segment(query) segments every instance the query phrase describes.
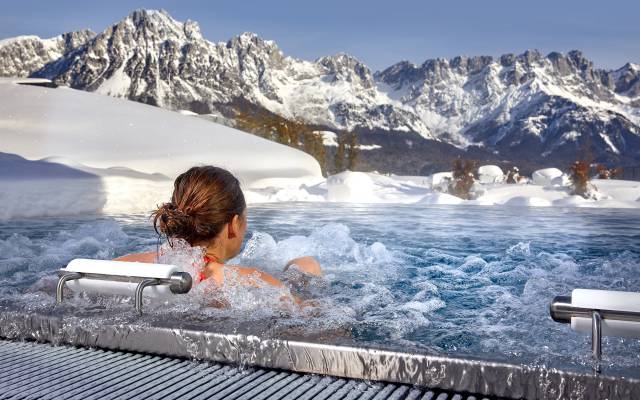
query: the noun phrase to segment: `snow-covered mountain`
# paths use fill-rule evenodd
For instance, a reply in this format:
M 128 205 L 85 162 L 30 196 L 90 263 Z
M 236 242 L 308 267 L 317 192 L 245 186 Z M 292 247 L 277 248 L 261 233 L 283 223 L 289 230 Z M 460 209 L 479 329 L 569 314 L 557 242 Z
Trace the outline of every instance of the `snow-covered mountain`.
M 50 39 L 42 39 L 36 36 L 22 36 L 0 40 L 0 72 L 1 76 L 10 77 L 25 77 L 39 70 L 49 63 L 59 59 L 73 50 L 84 44 L 96 35 L 91 30 L 83 30 L 81 31 L 66 33 Z
M 313 62 L 287 57 L 274 43 L 247 32 L 224 43 L 213 43 L 203 38 L 195 21 L 178 22 L 163 11 L 138 10 L 95 36 L 88 31 L 66 34 L 56 39 L 18 38 L 0 42 L 0 75 L 44 77 L 72 87 L 130 99 L 171 109 L 226 116 L 230 122 L 239 107 L 260 107 L 290 118 L 299 118 L 324 129 L 336 131 L 351 130 L 360 134 L 362 144 L 380 144 L 382 148 L 366 152 L 365 163 L 380 170 L 389 168 L 383 157 L 405 157 L 406 169 L 398 161 L 392 172 L 423 173 L 433 152 L 455 154 L 470 152 L 483 159 L 528 161 L 534 164 L 566 164 L 587 146 L 598 161 L 631 165 L 640 163 L 640 65 L 628 64 L 615 71 L 599 70 L 579 52 L 542 54 L 529 50 L 520 55 L 507 54 L 497 58 L 485 56 L 427 60 L 421 66 L 403 61 L 377 73 L 346 53 L 323 57 Z

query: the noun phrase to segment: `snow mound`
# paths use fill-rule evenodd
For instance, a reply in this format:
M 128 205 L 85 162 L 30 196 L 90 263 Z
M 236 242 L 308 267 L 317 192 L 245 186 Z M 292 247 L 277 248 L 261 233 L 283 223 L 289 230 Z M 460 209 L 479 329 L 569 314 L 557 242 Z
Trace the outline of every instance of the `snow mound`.
M 360 202 L 364 203 L 371 202 L 375 199 L 374 192 L 374 182 L 367 173 L 359 172 L 346 171 L 332 176 L 327 179 L 327 200 L 334 202 Z
M 444 193 L 434 192 L 435 193 L 430 193 L 423 197 L 419 202 L 420 204 L 437 205 L 452 205 L 461 204 L 464 200 L 455 196 L 448 194 Z
M 553 205 L 550 201 L 546 199 L 538 197 L 517 196 L 507 200 L 504 204 L 505 206 L 528 207 L 547 207 Z
M 228 169 L 238 177 L 244 185 L 249 185 L 254 181 L 266 178 L 288 178 L 321 177 L 320 166 L 312 156 L 296 149 L 202 119 L 127 100 L 61 87 L 56 89 L 7 83 L 0 85 L 0 125 L 2 129 L 2 152 L 18 154 L 28 159 L 40 159 L 53 156 L 69 159 L 92 168 L 124 167 L 145 173 L 160 173 L 171 179 L 194 165 L 211 164 Z
M 40 179 L 0 181 L 1 188 L 0 195 L 0 220 L 19 218 L 48 217 L 59 216 L 97 214 L 103 211 L 106 201 L 106 193 L 101 181 L 95 178 L 61 178 L 59 179 Z
M 583 207 L 588 206 L 593 202 L 586 199 L 581 196 L 575 195 L 553 201 L 553 206 L 564 207 Z
M 429 175 L 431 187 L 435 187 L 441 184 L 446 179 L 450 179 L 454 178 L 452 172 L 438 172 L 440 173 L 436 173 Z
M 504 179 L 504 174 L 501 168 L 495 165 L 484 165 L 480 167 L 479 166 L 478 171 L 479 179 L 481 183 L 493 183 L 502 182 Z
M 556 168 L 545 168 L 547 169 L 542 169 L 534 171 L 532 175 L 533 185 L 547 186 L 552 184 L 553 179 L 561 177 L 563 175 L 562 171 Z
M 554 186 L 561 186 L 565 187 L 571 185 L 571 180 L 568 175 L 564 174 L 560 175 L 562 176 L 557 176 L 551 180 L 550 184 Z

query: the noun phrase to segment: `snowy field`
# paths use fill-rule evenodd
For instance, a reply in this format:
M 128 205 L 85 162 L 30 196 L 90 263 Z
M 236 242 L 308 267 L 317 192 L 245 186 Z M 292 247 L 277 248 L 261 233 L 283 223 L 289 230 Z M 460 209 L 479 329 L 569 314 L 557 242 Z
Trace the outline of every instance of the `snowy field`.
M 89 214 L 125 214 L 152 211 L 158 204 L 170 200 L 173 178 L 193 165 L 211 164 L 227 168 L 239 177 L 249 204 L 285 202 L 392 203 L 434 205 L 471 205 L 500 206 L 640 208 L 640 182 L 616 180 L 593 180 L 598 195 L 589 200 L 573 195 L 569 178 L 556 168 L 539 170 L 519 184 L 506 184 L 503 172 L 496 166 L 481 166 L 479 179 L 472 188 L 472 200 L 465 200 L 446 193 L 446 180 L 452 173 L 446 171 L 428 176 L 401 176 L 347 171 L 324 178 L 315 159 L 301 151 L 199 118 L 138 103 L 61 87 L 56 89 L 16 84 L 24 80 L 1 79 L 0 84 L 0 175 L 0 219 Z

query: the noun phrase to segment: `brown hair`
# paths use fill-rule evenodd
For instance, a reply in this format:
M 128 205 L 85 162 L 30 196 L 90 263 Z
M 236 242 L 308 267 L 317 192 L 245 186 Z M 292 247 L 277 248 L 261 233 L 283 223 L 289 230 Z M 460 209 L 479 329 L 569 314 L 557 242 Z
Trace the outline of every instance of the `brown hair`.
M 234 215 L 241 215 L 246 207 L 245 200 L 238 179 L 225 169 L 212 166 L 200 166 L 191 168 L 177 177 L 175 181 L 171 202 L 162 204 L 152 215 L 155 232 L 170 238 L 180 238 L 185 240 L 191 245 L 212 239 L 221 232 L 225 224 L 231 221 Z

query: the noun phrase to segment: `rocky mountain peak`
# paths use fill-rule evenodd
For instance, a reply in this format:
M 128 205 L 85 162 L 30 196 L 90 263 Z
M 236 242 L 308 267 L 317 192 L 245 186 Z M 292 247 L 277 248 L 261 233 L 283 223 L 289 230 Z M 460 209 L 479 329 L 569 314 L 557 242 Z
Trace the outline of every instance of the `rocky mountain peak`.
M 23 36 L 11 39 L 0 41 L 0 76 L 19 77 L 24 77 L 28 76 L 42 68 L 46 65 L 62 57 L 85 44 L 96 35 L 90 30 L 86 29 L 78 31 L 65 33 L 56 37 L 47 39 L 42 39 L 37 36 Z
M 328 74 L 332 74 L 334 78 L 334 81 L 341 80 L 362 85 L 363 88 L 369 89 L 374 87 L 374 78 L 370 69 L 354 57 L 342 52 L 331 56 L 327 56 L 319 58 L 316 63 L 325 67 Z
M 64 43 L 64 49 L 63 53 L 67 53 L 83 45 L 96 36 L 94 32 L 89 29 L 86 29 L 77 31 L 65 33 L 61 35 L 62 42 Z
M 203 39 L 202 38 L 198 24 L 192 21 L 182 22 L 176 21 L 165 10 L 150 10 L 140 9 L 134 11 L 125 18 L 115 24 L 104 32 L 107 36 L 114 35 L 121 37 L 124 42 L 137 41 L 143 40 L 150 41 L 161 42 L 169 40 L 180 42 Z
M 284 58 L 284 55 L 277 45 L 272 41 L 263 39 L 255 33 L 249 32 L 245 32 L 228 41 L 226 47 L 236 53 L 241 58 L 249 56 L 255 58 L 265 57 L 272 62 L 281 63 Z
M 403 86 L 405 82 L 414 82 L 418 80 L 420 76 L 420 68 L 415 64 L 409 61 L 404 60 L 393 65 L 375 74 L 375 79 L 379 81 L 397 88 L 399 88 Z
M 636 102 L 640 103 L 640 65 L 628 63 L 621 68 L 612 73 L 612 79 L 614 82 L 616 92 L 622 93 L 632 98 L 636 99 Z

